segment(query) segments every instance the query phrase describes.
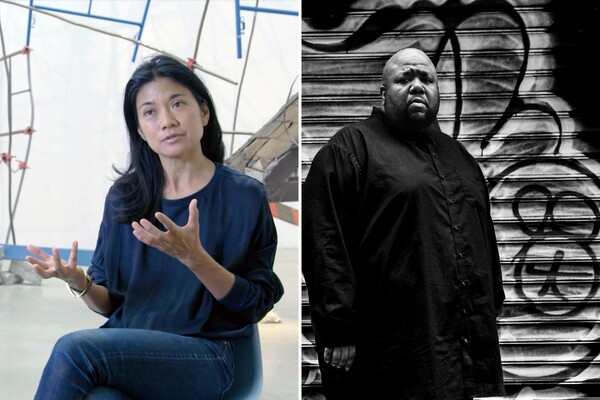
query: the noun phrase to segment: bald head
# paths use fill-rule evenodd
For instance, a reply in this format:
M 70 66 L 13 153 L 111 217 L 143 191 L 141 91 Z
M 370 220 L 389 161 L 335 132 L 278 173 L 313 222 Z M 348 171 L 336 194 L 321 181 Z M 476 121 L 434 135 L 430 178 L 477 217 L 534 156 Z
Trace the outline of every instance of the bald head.
M 406 48 L 399 51 L 389 58 L 384 67 L 383 72 L 384 83 L 387 75 L 394 73 L 396 67 L 400 64 L 409 64 L 420 65 L 433 71 L 437 80 L 437 73 L 433 64 L 429 57 L 421 50 L 414 48 Z
M 387 121 L 400 130 L 405 130 L 415 133 L 427 129 L 436 118 L 439 107 L 439 93 L 436 69 L 429 57 L 421 50 L 413 48 L 406 48 L 397 52 L 386 62 L 382 76 L 381 94 L 385 116 Z

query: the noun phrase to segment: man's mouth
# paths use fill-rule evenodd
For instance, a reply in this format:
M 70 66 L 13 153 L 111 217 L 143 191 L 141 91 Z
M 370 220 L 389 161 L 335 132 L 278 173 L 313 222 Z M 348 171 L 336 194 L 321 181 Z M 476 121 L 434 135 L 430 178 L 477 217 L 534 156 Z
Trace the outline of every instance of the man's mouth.
M 426 105 L 426 101 L 424 99 L 420 98 L 416 97 L 418 98 L 414 98 L 408 103 L 411 104 L 416 104 L 414 103 Z

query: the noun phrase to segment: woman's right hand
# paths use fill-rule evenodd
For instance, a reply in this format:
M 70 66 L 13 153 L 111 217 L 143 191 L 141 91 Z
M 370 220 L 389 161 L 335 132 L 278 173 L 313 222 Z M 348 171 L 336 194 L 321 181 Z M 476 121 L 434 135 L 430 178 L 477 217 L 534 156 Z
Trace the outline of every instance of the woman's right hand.
M 27 249 L 33 256 L 27 256 L 26 261 L 30 263 L 34 272 L 42 278 L 47 279 L 55 277 L 64 281 L 72 288 L 76 290 L 83 290 L 87 283 L 84 271 L 77 266 L 77 254 L 78 244 L 76 240 L 72 244 L 71 252 L 68 261 L 62 260 L 57 249 L 53 247 L 51 256 L 35 246 L 28 244 Z

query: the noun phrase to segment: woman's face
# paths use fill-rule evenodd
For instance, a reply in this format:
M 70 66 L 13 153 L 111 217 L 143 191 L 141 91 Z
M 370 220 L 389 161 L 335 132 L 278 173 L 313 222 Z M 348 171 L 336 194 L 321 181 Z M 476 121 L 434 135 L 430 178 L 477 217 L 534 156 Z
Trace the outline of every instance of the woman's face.
M 169 78 L 158 78 L 141 87 L 136 98 L 136 110 L 139 124 L 138 133 L 148 144 L 152 150 L 158 154 L 162 161 L 170 159 L 190 160 L 202 153 L 200 142 L 204 132 L 204 128 L 209 121 L 210 113 L 205 103 L 199 105 L 192 93 L 188 88 Z

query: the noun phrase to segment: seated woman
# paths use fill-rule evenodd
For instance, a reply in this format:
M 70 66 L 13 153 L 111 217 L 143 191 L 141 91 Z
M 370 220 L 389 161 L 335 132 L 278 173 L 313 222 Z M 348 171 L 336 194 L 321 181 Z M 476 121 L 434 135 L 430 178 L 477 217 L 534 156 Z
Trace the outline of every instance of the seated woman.
M 218 399 L 232 383 L 233 363 L 230 339 L 249 335 L 251 325 L 263 318 L 283 294 L 283 287 L 272 269 L 278 239 L 264 188 L 260 182 L 223 165 L 224 149 L 221 130 L 211 96 L 202 81 L 187 66 L 168 56 L 156 55 L 137 68 L 125 88 L 124 113 L 130 141 L 129 166 L 120 175 L 108 192 L 92 262 L 86 273 L 77 264 L 77 242 L 73 242 L 69 260 L 61 260 L 57 249 L 48 254 L 34 246 L 27 246 L 31 255 L 26 259 L 41 278 L 58 278 L 66 282 L 74 296 L 80 298 L 94 311 L 108 317 L 102 328 L 74 332 L 66 335 L 57 342 L 42 375 L 35 399 L 83 399 L 96 387 L 109 387 L 126 398 L 151 399 Z

